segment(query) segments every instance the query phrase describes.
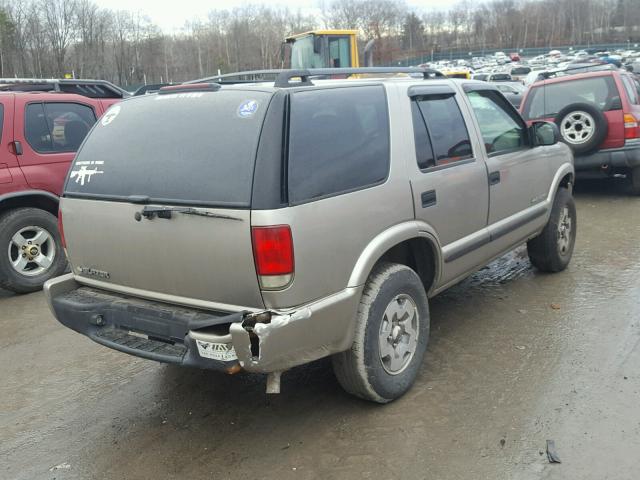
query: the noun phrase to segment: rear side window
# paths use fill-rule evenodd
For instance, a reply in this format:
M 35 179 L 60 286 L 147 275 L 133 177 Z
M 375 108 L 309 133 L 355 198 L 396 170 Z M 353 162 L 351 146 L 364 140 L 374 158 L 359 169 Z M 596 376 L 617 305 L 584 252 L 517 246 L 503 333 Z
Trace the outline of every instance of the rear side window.
M 621 76 L 630 103 L 637 105 L 639 104 L 639 95 L 640 89 L 637 81 L 626 75 Z
M 95 113 L 91 107 L 74 103 L 31 103 L 26 106 L 25 117 L 25 137 L 30 146 L 38 153 L 50 153 L 73 152 L 77 150 L 96 120 Z
M 416 97 L 412 100 L 413 106 L 414 137 L 416 141 L 416 152 L 419 166 L 422 169 L 467 159 L 472 157 L 472 149 L 466 125 L 454 95 L 430 95 L 422 97 Z M 428 150 L 429 142 L 433 149 L 433 156 L 429 156 Z M 416 107 L 420 114 L 421 118 L 416 114 Z
M 0 142 L 2 139 L 3 128 L 4 114 L 4 105 L 0 103 Z
M 272 95 L 262 91 L 224 89 L 214 92 L 195 92 L 140 96 L 113 105 L 103 116 L 87 139 L 72 165 L 64 193 L 73 196 L 127 200 L 131 196 L 148 198 L 149 202 L 214 206 L 248 207 L 250 203 L 256 152 L 265 113 Z
M 526 118 L 530 119 L 552 117 L 558 114 L 564 107 L 574 103 L 589 103 L 604 111 L 621 109 L 620 98 L 613 76 L 600 76 L 542 85 L 532 88 L 523 113 Z
M 379 184 L 387 178 L 389 167 L 389 126 L 385 92 L 382 86 L 365 86 L 361 87 L 339 88 L 298 92 L 291 95 L 288 170 L 289 202 L 295 204 L 356 190 Z

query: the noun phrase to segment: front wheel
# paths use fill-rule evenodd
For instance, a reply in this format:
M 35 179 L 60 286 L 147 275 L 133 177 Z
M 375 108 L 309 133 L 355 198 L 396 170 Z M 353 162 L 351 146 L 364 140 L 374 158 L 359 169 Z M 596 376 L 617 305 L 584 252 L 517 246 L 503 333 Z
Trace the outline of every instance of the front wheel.
M 633 195 L 640 195 L 640 167 L 635 167 L 631 169 L 630 173 L 631 191 Z
M 544 272 L 554 273 L 564 270 L 568 265 L 571 259 L 574 247 L 577 229 L 577 220 L 575 204 L 572 196 L 568 189 L 560 188 L 556 195 L 549 220 L 542 232 L 536 237 L 528 241 L 527 245 L 528 253 L 531 263 L 538 269 Z
M 413 384 L 421 366 L 428 342 L 430 321 L 427 295 L 419 277 L 411 268 L 399 264 L 385 263 L 378 266 L 371 274 L 366 284 L 358 311 L 354 343 L 350 349 L 333 356 L 333 368 L 339 383 L 349 393 L 369 401 L 387 403 L 403 395 Z
M 44 210 L 33 208 L 19 208 L 8 212 L 0 217 L 0 287 L 18 293 L 27 293 L 41 289 L 45 281 L 63 273 L 67 264 L 57 227 L 57 220 L 55 216 Z

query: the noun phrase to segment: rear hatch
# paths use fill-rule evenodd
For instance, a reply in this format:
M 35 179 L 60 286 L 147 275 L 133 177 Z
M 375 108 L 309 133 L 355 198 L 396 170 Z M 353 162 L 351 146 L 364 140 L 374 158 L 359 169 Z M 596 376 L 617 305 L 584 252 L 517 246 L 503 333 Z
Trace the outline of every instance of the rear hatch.
M 179 297 L 182 303 L 198 305 L 208 302 L 247 307 L 262 308 L 263 303 L 256 275 L 251 242 L 250 208 L 256 151 L 265 113 L 272 94 L 264 91 L 223 89 L 215 91 L 151 95 L 128 100 L 112 107 L 90 133 L 71 167 L 61 208 L 68 255 L 76 275 L 115 290 L 128 289 L 150 298 L 165 299 Z

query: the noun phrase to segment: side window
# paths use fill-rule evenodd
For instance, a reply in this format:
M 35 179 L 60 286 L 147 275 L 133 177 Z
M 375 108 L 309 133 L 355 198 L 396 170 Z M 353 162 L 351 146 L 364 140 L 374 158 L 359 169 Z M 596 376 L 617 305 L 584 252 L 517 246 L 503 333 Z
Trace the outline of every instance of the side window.
M 628 97 L 630 102 L 635 105 L 639 105 L 639 101 L 638 94 L 639 90 L 637 87 L 638 85 L 636 81 L 627 75 L 624 75 L 621 77 Z
M 436 165 L 430 138 L 427 130 L 426 125 L 416 101 L 411 101 L 412 116 L 417 163 L 420 169 L 426 169 Z
M 426 142 L 430 141 L 435 159 L 435 165 L 446 164 L 467 159 L 473 156 L 468 132 L 459 107 L 453 95 L 437 95 L 435 96 L 416 97 L 412 100 L 416 105 L 426 125 L 428 134 L 426 137 L 418 131 L 422 138 L 422 150 L 427 149 Z M 424 153 L 418 156 L 419 164 L 422 158 L 423 165 L 430 166 L 428 162 L 433 162 L 433 158 L 429 159 Z M 415 133 L 416 117 L 414 113 L 414 135 Z
M 0 103 L 0 142 L 2 139 L 3 128 L 4 114 L 4 105 Z
M 289 201 L 294 204 L 364 188 L 384 182 L 388 174 L 390 157 L 389 126 L 386 98 L 382 85 L 361 87 L 339 88 L 296 92 L 291 95 L 288 168 L 288 183 Z
M 506 104 L 504 98 L 496 92 L 489 90 L 485 91 L 472 91 L 467 94 L 478 122 L 488 155 L 496 155 L 528 147 L 528 135 L 526 125 L 515 111 Z
M 96 119 L 95 113 L 91 107 L 74 103 L 31 103 L 26 106 L 25 117 L 25 134 L 27 141 L 33 149 L 39 153 L 76 152 Z

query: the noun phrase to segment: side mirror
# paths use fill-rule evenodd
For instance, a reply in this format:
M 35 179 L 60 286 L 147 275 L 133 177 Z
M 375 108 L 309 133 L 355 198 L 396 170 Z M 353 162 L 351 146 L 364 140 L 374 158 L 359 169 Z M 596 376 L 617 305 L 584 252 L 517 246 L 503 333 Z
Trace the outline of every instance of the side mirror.
M 560 141 L 560 133 L 556 124 L 551 122 L 537 121 L 532 124 L 530 128 L 534 146 L 547 146 L 554 145 Z

